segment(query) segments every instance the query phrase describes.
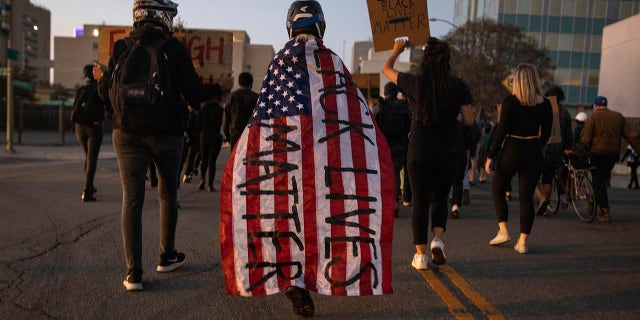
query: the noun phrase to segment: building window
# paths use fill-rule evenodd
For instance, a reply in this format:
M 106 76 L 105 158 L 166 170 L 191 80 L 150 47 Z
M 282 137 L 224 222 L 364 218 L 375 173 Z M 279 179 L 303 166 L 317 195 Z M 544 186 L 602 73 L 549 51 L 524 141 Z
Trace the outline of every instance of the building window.
M 587 32 L 587 18 L 575 18 L 574 23 L 574 33 L 577 34 L 586 34 Z
M 561 16 L 561 4 L 562 4 L 561 0 L 550 0 L 549 11 L 549 15 L 554 16 Z
M 517 2 L 515 1 L 505 1 L 504 4 L 504 8 L 503 12 L 506 14 L 516 14 L 517 12 Z
M 557 33 L 548 33 L 546 36 L 546 46 L 547 50 L 552 51 L 557 51 L 558 49 L 558 38 L 559 38 Z
M 543 13 L 543 1 L 533 1 L 532 3 L 531 10 L 531 14 L 538 15 L 542 15 Z
M 558 67 L 563 67 L 565 68 L 570 66 L 571 53 L 566 51 L 560 51 L 558 55 L 558 59 L 557 63 Z
M 565 85 L 569 85 L 570 83 L 571 69 L 561 68 L 557 68 L 555 74 L 555 78 L 558 83 L 558 84 Z
M 588 17 L 588 10 L 589 2 L 586 0 L 576 0 L 576 7 L 575 16 L 578 17 Z
M 573 33 L 573 22 L 574 18 L 572 17 L 562 17 L 561 20 L 561 33 Z
M 583 67 L 584 61 L 584 53 L 580 52 L 575 52 L 571 54 L 571 68 L 577 68 L 579 69 Z
M 531 12 L 531 0 L 520 0 L 515 2 L 517 2 L 517 4 L 516 9 L 518 14 L 530 14 Z
M 588 73 L 588 85 L 591 86 L 598 86 L 599 82 L 599 70 L 589 70 Z
M 589 68 L 599 70 L 600 68 L 601 54 L 599 53 L 590 53 L 589 64 Z
M 524 30 L 528 30 L 529 28 L 529 17 L 528 15 L 518 14 L 520 15 L 516 15 L 516 23 L 515 25 L 523 29 Z
M 558 44 L 558 50 L 563 51 L 572 51 L 573 49 L 573 38 L 574 36 L 570 34 L 561 34 L 559 35 Z
M 619 19 L 620 13 L 620 3 L 617 1 L 609 1 L 608 3 L 607 16 L 608 19 L 615 19 L 615 20 Z
M 547 31 L 550 32 L 560 32 L 560 21 L 561 21 L 560 17 L 551 16 L 548 20 L 548 24 Z
M 582 69 L 571 69 L 571 77 L 570 79 L 571 85 L 580 86 L 582 85 Z
M 606 3 L 607 5 L 606 1 L 597 1 L 595 2 L 594 11 L 594 18 L 605 18 L 606 16 L 606 10 L 607 8 Z
M 584 35 L 575 34 L 574 36 L 573 34 L 573 46 L 572 51 L 578 52 L 582 52 L 586 50 L 585 49 L 586 36 Z
M 633 15 L 633 3 L 629 2 L 624 2 L 621 4 L 620 13 L 620 18 L 623 19 L 627 18 Z
M 575 14 L 575 7 L 576 5 L 575 0 L 566 0 L 562 1 L 562 11 L 561 9 L 562 16 L 574 16 Z
M 602 43 L 602 36 L 594 35 L 592 36 L 591 37 L 591 46 L 590 51 L 593 52 L 599 52 L 601 51 Z

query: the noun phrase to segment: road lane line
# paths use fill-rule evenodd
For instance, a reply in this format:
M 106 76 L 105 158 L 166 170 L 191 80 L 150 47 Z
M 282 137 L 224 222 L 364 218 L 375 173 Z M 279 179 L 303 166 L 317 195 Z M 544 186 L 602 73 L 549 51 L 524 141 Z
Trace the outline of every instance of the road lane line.
M 423 277 L 440 297 L 442 300 L 448 307 L 450 313 L 456 317 L 456 319 L 466 320 L 467 319 L 474 319 L 473 315 L 468 312 L 464 306 L 446 287 L 435 275 L 434 271 L 428 270 L 418 270 Z
M 501 312 L 494 307 L 491 303 L 470 287 L 463 277 L 458 274 L 454 269 L 448 266 L 441 266 L 439 271 L 448 276 L 451 281 L 461 290 L 463 294 L 471 300 L 490 320 L 503 320 L 505 319 Z

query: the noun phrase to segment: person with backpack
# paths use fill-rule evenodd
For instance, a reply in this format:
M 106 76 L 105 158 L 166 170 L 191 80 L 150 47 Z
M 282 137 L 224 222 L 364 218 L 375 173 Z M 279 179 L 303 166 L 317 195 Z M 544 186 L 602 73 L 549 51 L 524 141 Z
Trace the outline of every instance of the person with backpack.
M 405 162 L 408 142 L 408 136 L 411 123 L 408 105 L 397 100 L 398 88 L 396 84 L 389 82 L 384 86 L 384 98 L 379 100 L 379 110 L 375 117 L 376 121 L 387 141 L 391 150 L 391 154 L 396 178 L 396 201 L 394 210 L 394 214 L 397 218 L 399 211 L 399 201 L 401 193 L 401 184 L 400 173 Z
M 97 162 L 104 134 L 104 118 L 105 108 L 104 103 L 98 94 L 97 83 L 93 73 L 93 65 L 89 64 L 84 66 L 83 70 L 87 83 L 77 89 L 71 114 L 71 119 L 75 124 L 75 131 L 77 140 L 82 147 L 85 155 L 83 170 L 85 178 L 83 191 L 81 196 L 82 202 L 87 202 L 96 201 L 95 194 L 97 190 L 94 185 L 94 180 L 97 166 Z
M 172 35 L 173 19 L 177 14 L 177 4 L 168 0 L 136 0 L 133 4 L 134 29 L 127 37 L 115 42 L 108 66 L 105 70 L 99 65 L 93 68 L 98 75 L 100 96 L 108 100 L 113 120 L 113 145 L 117 156 L 123 193 L 122 214 L 122 233 L 126 264 L 128 272 L 123 284 L 127 290 L 142 290 L 143 267 L 142 262 L 142 216 L 145 194 L 145 175 L 150 159 L 156 164 L 159 178 L 158 191 L 160 211 L 160 258 L 156 269 L 159 273 L 172 271 L 185 264 L 185 254 L 176 250 L 175 240 L 178 215 L 177 190 L 180 160 L 183 148 L 187 108 L 181 101 L 181 96 L 192 106 L 200 106 L 201 102 L 228 93 L 234 84 L 231 75 L 221 77 L 218 84 L 202 85 L 192 63 L 191 55 L 183 43 Z
M 229 142 L 232 149 L 242 133 L 248 122 L 256 105 L 259 96 L 256 92 L 252 91 L 253 77 L 250 72 L 242 72 L 238 77 L 238 82 L 240 88 L 232 93 L 228 104 L 225 110 L 223 129 L 224 135 Z
M 640 186 L 638 180 L 637 169 L 640 163 L 640 159 L 638 154 L 631 145 L 627 145 L 627 149 L 622 157 L 621 156 L 620 162 L 623 162 L 626 157 L 627 161 L 627 166 L 630 167 L 630 181 L 627 187 L 629 189 L 640 189 Z

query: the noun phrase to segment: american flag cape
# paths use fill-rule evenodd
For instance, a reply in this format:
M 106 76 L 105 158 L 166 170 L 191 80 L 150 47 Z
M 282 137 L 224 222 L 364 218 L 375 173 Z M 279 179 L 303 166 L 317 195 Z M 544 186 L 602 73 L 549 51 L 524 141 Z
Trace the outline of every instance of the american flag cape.
M 298 41 L 292 40 L 278 53 L 270 64 L 252 117 L 233 150 L 224 172 L 221 190 L 221 249 L 227 293 L 231 295 L 254 296 L 274 294 L 294 285 L 323 295 L 376 295 L 392 293 L 391 281 L 393 214 L 395 202 L 395 178 L 389 148 L 373 119 L 365 100 L 340 58 L 324 46 L 321 40 Z

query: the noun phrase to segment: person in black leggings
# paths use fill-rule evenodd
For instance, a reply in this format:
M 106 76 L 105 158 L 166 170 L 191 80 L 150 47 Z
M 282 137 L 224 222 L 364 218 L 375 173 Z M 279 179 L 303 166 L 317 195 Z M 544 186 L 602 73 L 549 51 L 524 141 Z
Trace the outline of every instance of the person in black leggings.
M 215 190 L 213 183 L 216 173 L 216 163 L 222 144 L 221 128 L 224 109 L 219 105 L 219 99 L 203 103 L 199 114 L 200 132 L 200 150 L 202 158 L 200 166 L 200 179 L 199 189 L 204 190 L 206 180 L 207 186 L 207 191 L 211 192 Z M 208 172 L 208 181 L 206 179 Z
M 406 40 L 396 40 L 392 53 L 385 63 L 382 72 L 406 94 L 412 110 L 412 123 L 410 133 L 411 138 L 408 147 L 407 162 L 410 182 L 414 203 L 412 217 L 413 242 L 416 248 L 416 253 L 413 258 L 412 265 L 415 269 L 422 270 L 427 269 L 427 253 L 429 217 L 431 215 L 433 239 L 430 245 L 433 263 L 438 265 L 446 263 L 443 240 L 448 213 L 447 200 L 456 169 L 457 115 L 462 114 L 464 126 L 474 125 L 474 114 L 471 106 L 472 97 L 465 83 L 461 79 L 450 76 L 450 53 L 448 44 L 436 38 L 430 38 L 424 50 L 424 57 L 420 67 L 420 73 L 416 75 L 397 71 L 393 67 L 397 58 L 409 44 Z
M 492 174 L 494 158 L 496 162 L 492 188 L 493 200 L 498 220 L 499 230 L 497 234 L 488 244 L 497 245 L 510 241 L 507 225 L 508 219 L 508 205 L 504 196 L 511 179 L 518 173 L 518 184 L 520 215 L 520 237 L 513 249 L 523 254 L 528 252 L 527 240 L 532 228 L 535 214 L 533 202 L 533 197 L 536 185 L 542 171 L 543 165 L 542 146 L 546 144 L 550 137 L 553 118 L 553 112 L 549 100 L 543 97 L 540 81 L 535 67 L 529 64 L 521 64 L 516 69 L 514 73 L 513 94 L 508 96 L 503 100 L 500 112 L 499 121 L 485 166 L 487 173 Z

